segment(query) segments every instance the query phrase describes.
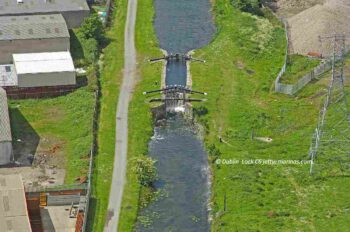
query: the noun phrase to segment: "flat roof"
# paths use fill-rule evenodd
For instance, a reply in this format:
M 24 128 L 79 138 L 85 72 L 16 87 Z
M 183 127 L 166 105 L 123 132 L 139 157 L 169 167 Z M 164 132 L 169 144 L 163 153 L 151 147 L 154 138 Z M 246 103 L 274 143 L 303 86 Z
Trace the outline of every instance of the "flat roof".
M 54 14 L 50 15 L 37 15 L 15 16 L 0 16 L 0 40 L 15 40 L 34 39 L 57 38 L 68 38 L 70 37 L 68 29 L 65 20 L 61 14 Z
M 55 72 L 75 72 L 74 64 L 71 56 L 70 52 L 51 52 L 47 53 L 33 53 L 17 54 L 13 54 L 13 60 L 16 70 L 17 75 L 24 74 L 50 73 Z
M 5 65 L 0 65 L 0 86 L 16 86 L 18 85 L 18 81 L 17 76 L 14 65 L 12 64 L 7 64 Z
M 7 97 L 6 92 L 3 88 L 0 87 L 0 142 L 11 142 L 12 140 L 11 131 L 9 114 L 8 109 Z M 0 192 L 2 188 L 2 187 L 0 184 Z
M 17 3 L 17 0 L 0 0 L 0 15 L 11 15 L 32 14 L 57 13 L 67 11 L 89 11 L 89 7 L 86 0 L 22 0 L 22 3 Z
M 25 231 L 32 232 L 31 228 L 27 208 L 25 194 L 21 176 L 19 175 L 0 175 L 0 225 L 1 231 L 8 232 L 21 231 Z

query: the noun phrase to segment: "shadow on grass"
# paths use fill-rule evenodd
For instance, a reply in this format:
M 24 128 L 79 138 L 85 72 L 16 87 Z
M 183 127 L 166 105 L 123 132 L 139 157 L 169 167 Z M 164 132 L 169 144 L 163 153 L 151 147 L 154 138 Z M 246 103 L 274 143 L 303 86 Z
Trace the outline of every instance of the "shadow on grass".
M 82 46 L 78 38 L 75 33 L 71 30 L 70 31 L 70 40 L 71 46 L 70 50 L 73 58 L 73 60 L 83 60 L 84 58 L 84 54 Z
M 86 231 L 91 232 L 89 231 L 93 231 L 93 227 L 96 216 L 97 208 L 98 203 L 97 205 L 98 200 L 95 198 L 91 197 L 90 199 L 89 206 L 87 222 L 86 227 Z
M 32 163 L 40 140 L 40 136 L 36 132 L 34 129 L 23 115 L 18 108 L 10 108 L 10 114 L 11 126 L 13 142 L 13 150 L 15 161 L 19 162 L 22 166 L 30 166 Z

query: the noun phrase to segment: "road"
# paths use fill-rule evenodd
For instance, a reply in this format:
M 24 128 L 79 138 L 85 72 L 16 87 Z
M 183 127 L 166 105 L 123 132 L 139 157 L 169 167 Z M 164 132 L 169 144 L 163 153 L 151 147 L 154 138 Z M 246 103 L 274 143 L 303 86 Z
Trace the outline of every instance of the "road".
M 135 27 L 137 7 L 137 0 L 128 0 L 128 10 L 125 28 L 125 33 L 124 38 L 125 42 L 124 61 L 124 73 L 122 85 L 119 96 L 116 117 L 116 131 L 115 154 L 113 173 L 112 181 L 109 199 L 108 212 L 104 228 L 104 232 L 117 232 L 120 212 L 125 182 L 127 158 L 128 138 L 128 112 L 129 104 L 136 81 L 136 52 L 134 40 L 135 38 Z

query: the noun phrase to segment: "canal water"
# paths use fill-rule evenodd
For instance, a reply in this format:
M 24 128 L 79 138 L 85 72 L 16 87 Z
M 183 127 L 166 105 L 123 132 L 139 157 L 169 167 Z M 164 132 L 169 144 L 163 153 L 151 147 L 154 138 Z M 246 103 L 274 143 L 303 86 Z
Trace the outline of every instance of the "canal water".
M 210 194 L 208 162 L 204 146 L 196 131 L 195 126 L 188 122 L 179 114 L 167 118 L 164 124 L 155 127 L 153 136 L 149 144 L 149 155 L 157 161 L 156 165 L 158 172 L 159 179 L 154 185 L 163 194 L 139 213 L 140 218 L 148 218 L 147 223 L 139 221 L 136 227 L 136 231 L 150 232 L 191 231 L 205 232 L 210 230 L 208 219 L 208 205 Z M 185 54 L 194 49 L 202 47 L 209 43 L 215 32 L 212 16 L 210 12 L 211 6 L 209 0 L 154 0 L 156 15 L 154 24 L 161 48 L 172 54 L 178 53 Z M 173 60 L 167 63 L 166 85 L 186 85 L 187 70 L 186 62 Z

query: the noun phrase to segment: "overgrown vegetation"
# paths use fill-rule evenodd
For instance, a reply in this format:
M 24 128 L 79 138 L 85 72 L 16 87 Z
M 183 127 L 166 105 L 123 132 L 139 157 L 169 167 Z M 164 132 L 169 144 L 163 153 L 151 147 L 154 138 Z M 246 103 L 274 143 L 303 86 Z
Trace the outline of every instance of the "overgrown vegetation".
M 320 61 L 317 59 L 312 59 L 301 55 L 295 54 L 288 56 L 287 63 L 286 71 L 282 77 L 280 82 L 287 84 L 294 84 L 305 75 L 311 72 L 314 68 L 320 64 Z
M 231 0 L 231 4 L 237 9 L 242 11 L 252 13 L 250 14 L 262 15 L 262 13 L 261 9 L 260 9 L 262 5 L 261 0 Z
M 347 178 L 325 178 L 309 177 L 309 165 L 243 165 L 241 160 L 269 159 L 276 160 L 307 160 L 311 136 L 316 125 L 319 109 L 327 83 L 322 80 L 307 86 L 295 98 L 273 93 L 274 80 L 283 64 L 286 44 L 283 27 L 277 23 L 273 23 L 272 37 L 266 45 L 266 50 L 260 54 L 256 52 L 257 43 L 251 42 L 251 33 L 243 35 L 238 32 L 243 29 L 258 31 L 257 20 L 233 8 L 228 0 L 214 2 L 214 12 L 219 30 L 215 40 L 207 47 L 196 52 L 196 56 L 207 60 L 206 65 L 194 63 L 191 66 L 194 88 L 208 92 L 208 101 L 195 106 L 201 114 L 197 115 L 198 120 L 205 125 L 206 131 L 205 142 L 210 151 L 214 178 L 212 188 L 213 218 L 212 231 L 346 231 L 349 226 L 349 206 Z M 217 159 L 238 160 L 239 164 L 232 165 L 216 164 L 213 160 Z M 271 138 L 273 142 L 265 142 L 257 138 Z M 220 134 L 222 143 L 218 138 Z
M 93 12 L 89 17 L 85 18 L 80 28 L 74 30 L 70 33 L 73 40 L 71 49 L 73 56 L 77 58 L 75 63 L 78 65 L 86 65 L 95 63 L 98 60 L 100 51 L 105 42 L 104 31 L 102 23 L 97 14 L 97 13 Z
M 132 166 L 132 171 L 136 173 L 138 176 L 138 180 L 140 184 L 146 187 L 151 187 L 153 183 L 157 180 L 157 170 L 155 166 L 156 161 L 154 160 L 150 157 L 146 156 L 142 156 L 142 157 L 135 158 L 132 163 L 133 167 Z

